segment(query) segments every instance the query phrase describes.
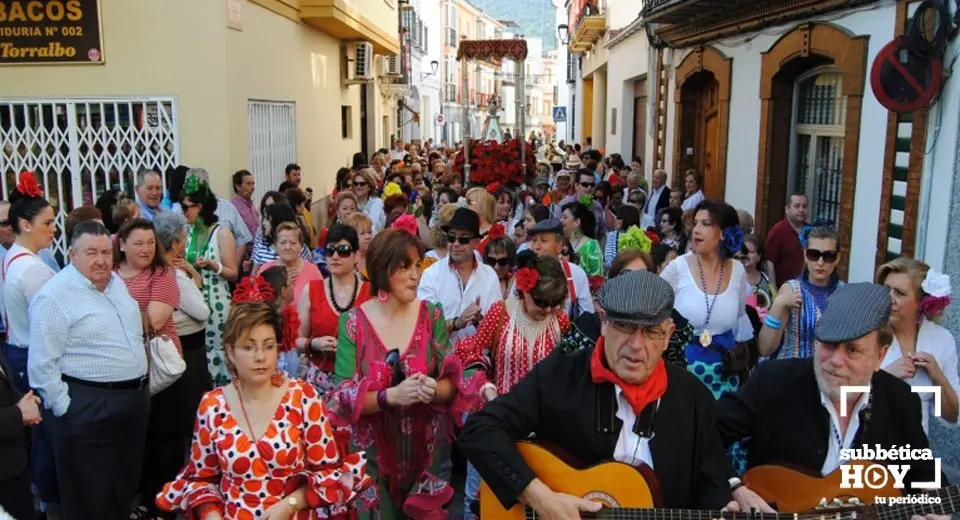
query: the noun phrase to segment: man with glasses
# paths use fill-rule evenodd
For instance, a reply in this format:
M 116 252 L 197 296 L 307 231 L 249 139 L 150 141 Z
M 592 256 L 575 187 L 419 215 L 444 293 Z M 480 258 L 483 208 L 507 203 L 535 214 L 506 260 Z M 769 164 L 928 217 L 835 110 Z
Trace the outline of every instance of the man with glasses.
M 485 264 L 476 249 L 479 243 L 479 216 L 468 208 L 457 208 L 449 224 L 442 227 L 449 250 L 447 257 L 428 267 L 421 276 L 417 295 L 420 300 L 441 304 L 452 344 L 464 337 L 474 334 L 482 316 L 494 302 L 502 299 L 498 276 L 492 267 Z
M 458 446 L 506 509 L 522 502 L 544 518 L 580 518 L 580 512 L 597 512 L 601 505 L 584 498 L 560 493 L 543 483 L 551 476 L 535 475 L 514 444 L 533 433 L 538 443 L 547 443 L 564 450 L 585 467 L 608 461 L 619 461 L 638 468 L 644 465 L 654 470 L 661 489 L 662 507 L 707 509 L 734 508 L 728 480 L 730 463 L 723 449 L 714 418 L 714 399 L 694 375 L 661 359 L 675 326 L 671 318 L 675 294 L 668 283 L 648 270 L 623 273 L 607 282 L 598 294 L 602 311 L 601 336 L 596 346 L 570 354 L 555 352 L 537 365 L 513 390 L 494 399 L 469 418 L 458 440 Z
M 584 197 L 588 196 L 593 197 L 595 192 L 597 182 L 594 173 L 587 169 L 583 168 L 576 170 L 574 188 L 574 194 L 566 197 L 560 201 L 560 203 L 553 208 L 553 217 L 559 220 L 561 217 L 562 209 L 566 204 L 580 200 Z M 595 236 L 603 236 L 606 229 L 603 206 L 598 202 L 594 200 L 591 207 L 594 213 L 597 230 Z

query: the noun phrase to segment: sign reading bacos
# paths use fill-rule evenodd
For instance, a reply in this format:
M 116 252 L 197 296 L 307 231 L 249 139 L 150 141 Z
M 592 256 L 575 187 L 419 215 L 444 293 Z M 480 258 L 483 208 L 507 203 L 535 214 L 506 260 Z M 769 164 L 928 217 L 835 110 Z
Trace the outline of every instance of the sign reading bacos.
M 0 65 L 56 63 L 103 63 L 103 57 L 98 0 L 0 0 Z

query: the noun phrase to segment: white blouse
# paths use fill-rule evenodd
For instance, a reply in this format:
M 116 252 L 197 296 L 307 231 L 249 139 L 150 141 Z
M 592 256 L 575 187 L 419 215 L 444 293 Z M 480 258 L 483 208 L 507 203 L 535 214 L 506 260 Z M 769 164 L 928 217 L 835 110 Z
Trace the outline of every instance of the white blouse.
M 931 321 L 924 319 L 919 328 L 916 346 L 917 352 L 926 352 L 933 356 L 944 373 L 955 392 L 960 396 L 960 375 L 958 375 L 958 357 L 956 343 L 952 334 L 945 328 Z M 921 400 L 923 428 L 925 432 L 929 432 L 929 419 L 933 412 L 933 400 L 934 394 L 928 392 L 918 393 Z M 901 348 L 895 336 L 882 363 L 883 370 L 903 356 Z M 913 378 L 904 381 L 913 386 L 934 386 L 933 382 L 926 370 L 918 369 Z M 941 424 L 955 428 L 958 424 L 948 422 L 941 418 Z
M 689 211 L 695 209 L 698 204 L 706 198 L 701 190 L 699 190 L 687 198 L 682 202 L 681 208 L 683 212 Z
M 28 309 L 35 296 L 46 282 L 53 278 L 56 273 L 38 256 L 15 242 L 10 248 L 2 260 L 3 284 L 3 298 L 0 302 L 3 306 L 4 317 L 9 343 L 22 348 L 27 348 L 30 334 Z
M 210 314 L 210 310 L 201 291 L 190 277 L 179 267 L 176 271 L 176 279 L 180 294 L 180 305 L 173 313 L 174 324 L 180 337 L 204 331 L 206 322 Z
M 661 275 L 675 289 L 675 299 L 674 308 L 689 321 L 697 336 L 702 332 L 705 324 L 712 335 L 716 336 L 729 331 L 733 331 L 736 341 L 748 341 L 754 337 L 753 328 L 746 311 L 746 301 L 750 288 L 742 263 L 734 261 L 732 274 L 725 270 L 724 277 L 730 277 L 730 282 L 726 289 L 717 296 L 712 296 L 712 289 L 707 297 L 699 287 L 687 261 L 694 253 L 687 253 L 676 258 L 666 267 Z M 709 323 L 707 325 L 707 299 L 712 306 Z

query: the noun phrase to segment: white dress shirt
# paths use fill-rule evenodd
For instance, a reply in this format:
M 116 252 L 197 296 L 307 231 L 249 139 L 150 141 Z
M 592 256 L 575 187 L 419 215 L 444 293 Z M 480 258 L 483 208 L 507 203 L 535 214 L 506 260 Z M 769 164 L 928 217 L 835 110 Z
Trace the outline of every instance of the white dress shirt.
M 620 387 L 615 385 L 617 401 L 617 407 L 616 417 L 623 421 L 614 451 L 614 459 L 634 467 L 644 464 L 654 469 L 651 450 L 649 444 L 653 437 L 645 438 L 634 432 L 637 415 L 633 413 L 633 409 L 624 395 Z M 656 407 L 659 407 L 659 399 Z
M 647 199 L 643 215 L 652 221 L 656 222 L 656 212 L 660 197 L 665 194 L 670 196 L 665 184 L 658 188 L 652 189 Z
M 483 262 L 479 254 L 475 251 L 476 266 L 465 285 L 456 269 L 451 265 L 449 255 L 430 266 L 422 274 L 418 289 L 418 299 L 434 303 L 440 303 L 446 320 L 457 318 L 479 297 L 481 313 L 486 313 L 492 304 L 502 299 L 499 280 L 495 270 Z M 451 343 L 475 333 L 474 325 L 469 325 L 464 328 L 451 334 Z
M 681 208 L 683 212 L 689 211 L 695 209 L 698 204 L 706 198 L 701 190 L 699 190 L 687 198 L 682 202 Z
M 832 401 L 820 392 L 821 403 L 828 412 L 830 417 L 830 426 L 828 434 L 828 449 L 821 471 L 822 476 L 826 476 L 839 468 L 845 461 L 841 460 L 840 455 L 841 449 L 855 448 L 852 444 L 860 425 L 860 412 L 869 404 L 869 393 L 863 394 L 860 398 L 852 411 L 847 410 L 849 420 L 847 429 L 841 440 L 840 435 L 839 414 L 833 405 Z
M 23 348 L 28 346 L 30 328 L 28 312 L 29 306 L 36 295 L 46 282 L 55 276 L 55 272 L 37 255 L 18 244 L 14 243 L 2 260 L 2 271 L 6 273 L 3 282 L 3 296 L 4 322 L 8 335 L 8 343 Z
M 147 375 L 147 362 L 140 307 L 117 274 L 113 272 L 104 292 L 100 290 L 71 264 L 55 276 L 40 289 L 29 308 L 30 324 L 28 371 L 31 384 L 39 393 L 45 406 L 58 417 L 66 413 L 71 399 L 62 375 L 93 382 L 118 382 L 136 379 Z

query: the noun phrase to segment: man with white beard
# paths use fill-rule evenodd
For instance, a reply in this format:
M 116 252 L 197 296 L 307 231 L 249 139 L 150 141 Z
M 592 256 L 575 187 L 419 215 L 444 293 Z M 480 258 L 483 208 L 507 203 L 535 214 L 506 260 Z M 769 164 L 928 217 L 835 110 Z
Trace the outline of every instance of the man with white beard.
M 815 352 L 813 358 L 770 361 L 762 364 L 738 392 L 725 394 L 717 401 L 717 420 L 725 445 L 748 439 L 748 468 L 768 464 L 800 466 L 822 477 L 834 472 L 844 463 L 841 450 L 880 446 L 887 449 L 909 446 L 913 449 L 929 449 L 929 442 L 922 428 L 920 399 L 907 384 L 881 369 L 881 363 L 892 341 L 892 331 L 889 324 L 892 303 L 889 290 L 882 285 L 870 283 L 853 283 L 840 288 L 829 298 L 815 329 Z M 762 512 L 774 512 L 766 502 L 732 475 L 731 482 L 733 497 L 744 511 L 754 507 Z M 911 483 L 935 481 L 934 460 L 910 460 L 903 493 L 912 494 Z M 841 393 L 841 387 L 870 387 L 870 393 Z M 810 498 L 814 504 L 820 500 L 820 495 Z M 946 478 L 941 476 L 941 486 L 947 486 Z

